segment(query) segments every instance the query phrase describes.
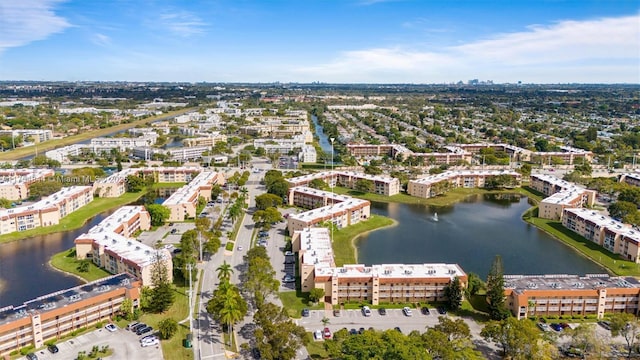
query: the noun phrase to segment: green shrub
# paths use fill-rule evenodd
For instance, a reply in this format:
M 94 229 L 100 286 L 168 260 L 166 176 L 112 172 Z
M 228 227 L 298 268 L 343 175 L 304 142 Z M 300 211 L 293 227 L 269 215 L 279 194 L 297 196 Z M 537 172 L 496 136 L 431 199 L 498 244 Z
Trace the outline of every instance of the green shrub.
M 32 345 L 31 345 L 24 347 L 20 349 L 20 354 L 24 356 L 33 351 L 36 348 Z

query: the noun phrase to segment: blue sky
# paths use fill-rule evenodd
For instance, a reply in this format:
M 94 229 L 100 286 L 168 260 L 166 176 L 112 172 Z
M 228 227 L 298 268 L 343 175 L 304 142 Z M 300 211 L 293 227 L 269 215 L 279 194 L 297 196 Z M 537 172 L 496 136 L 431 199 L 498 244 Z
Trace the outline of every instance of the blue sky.
M 51 80 L 260 82 L 417 83 L 445 83 L 478 79 L 498 82 L 553 83 L 640 83 L 640 1 L 629 0 L 329 0 L 0 0 L 0 80 Z

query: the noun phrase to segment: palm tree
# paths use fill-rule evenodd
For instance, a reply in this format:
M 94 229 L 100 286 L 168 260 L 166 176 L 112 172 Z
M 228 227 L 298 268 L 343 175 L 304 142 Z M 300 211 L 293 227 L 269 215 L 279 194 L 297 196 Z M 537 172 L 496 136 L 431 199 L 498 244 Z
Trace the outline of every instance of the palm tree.
M 231 264 L 226 263 L 226 259 L 221 266 L 219 266 L 216 270 L 218 273 L 218 279 L 222 282 L 228 282 L 230 279 L 232 272 L 233 274 L 233 269 L 231 265 Z
M 240 295 L 236 294 L 227 298 L 219 312 L 219 318 L 222 323 L 226 325 L 229 330 L 230 347 L 233 343 L 233 325 L 242 319 L 246 313 L 246 302 L 243 308 L 243 299 L 238 296 Z

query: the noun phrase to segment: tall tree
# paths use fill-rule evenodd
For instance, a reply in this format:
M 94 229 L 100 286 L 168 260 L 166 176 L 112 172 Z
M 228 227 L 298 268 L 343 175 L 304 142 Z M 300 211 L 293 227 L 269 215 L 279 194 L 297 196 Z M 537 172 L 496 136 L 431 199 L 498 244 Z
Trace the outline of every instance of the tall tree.
M 463 290 L 462 285 L 459 278 L 456 276 L 444 289 L 444 293 L 447 298 L 447 306 L 452 310 L 458 310 L 462 304 L 463 298 Z
M 489 313 L 490 317 L 495 320 L 502 320 L 509 316 L 509 311 L 505 305 L 504 280 L 503 263 L 500 255 L 496 255 L 493 262 L 490 270 L 488 274 L 486 283 L 487 289 L 486 295 L 488 303 Z
M 481 336 L 487 341 L 493 342 L 499 345 L 503 350 L 504 357 L 508 359 L 521 360 L 535 359 L 538 360 L 550 360 L 559 358 L 556 347 L 540 337 L 539 332 L 532 321 L 520 321 L 513 317 L 511 317 L 498 321 L 491 321 L 485 325 L 481 332 Z
M 171 213 L 169 209 L 165 206 L 158 204 L 150 204 L 145 206 L 146 210 L 148 211 L 151 218 L 151 225 L 156 226 L 160 226 L 164 225 L 165 221 L 169 218 Z
M 226 259 L 216 270 L 218 278 L 221 282 L 226 281 L 228 282 L 230 280 L 231 276 L 234 272 L 232 266 L 226 262 Z
M 622 336 L 626 342 L 626 346 L 628 351 L 627 358 L 631 358 L 633 350 L 636 346 L 640 336 L 640 326 L 635 316 L 629 313 L 615 313 L 610 318 L 611 332 L 612 336 Z
M 308 342 L 309 338 L 304 328 L 294 323 L 289 317 L 284 309 L 272 303 L 264 303 L 255 314 L 254 319 L 257 327 L 254 333 L 258 351 L 262 359 L 271 360 L 290 360 L 296 358 L 298 349 Z
M 149 298 L 147 302 L 148 310 L 155 313 L 161 313 L 169 309 L 173 303 L 175 298 L 172 285 L 169 281 L 169 275 L 165 260 L 161 251 L 156 251 L 156 255 L 151 270 L 151 282 L 153 286 L 149 293 Z

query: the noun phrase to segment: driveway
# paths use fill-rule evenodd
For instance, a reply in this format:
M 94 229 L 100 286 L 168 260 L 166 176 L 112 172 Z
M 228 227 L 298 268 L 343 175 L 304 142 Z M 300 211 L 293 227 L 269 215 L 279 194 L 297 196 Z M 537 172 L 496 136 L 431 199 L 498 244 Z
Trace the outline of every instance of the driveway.
M 110 332 L 102 328 L 65 341 L 57 344 L 59 352 L 53 355 L 46 349 L 41 350 L 36 353 L 39 360 L 72 360 L 76 359 L 79 352 L 84 351 L 88 354 L 94 346 L 102 347 L 107 345 L 114 350 L 113 354 L 107 358 L 113 360 L 128 360 L 132 359 L 141 360 L 152 360 L 163 359 L 162 351 L 160 345 L 147 347 L 141 347 L 138 337 L 134 333 L 121 329 L 114 332 Z

